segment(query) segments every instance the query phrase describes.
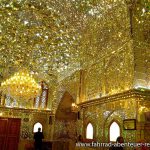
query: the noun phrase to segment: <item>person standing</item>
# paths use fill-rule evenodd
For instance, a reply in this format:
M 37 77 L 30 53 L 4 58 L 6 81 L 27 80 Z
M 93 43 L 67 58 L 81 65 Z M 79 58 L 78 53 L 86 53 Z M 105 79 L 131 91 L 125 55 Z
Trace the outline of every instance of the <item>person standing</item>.
M 34 141 L 35 150 L 42 150 L 42 140 L 44 137 L 43 133 L 41 132 L 41 128 L 38 128 L 38 132 L 34 133 L 34 137 L 35 143 Z
M 79 135 L 77 139 L 77 142 L 83 142 L 83 140 L 82 135 Z

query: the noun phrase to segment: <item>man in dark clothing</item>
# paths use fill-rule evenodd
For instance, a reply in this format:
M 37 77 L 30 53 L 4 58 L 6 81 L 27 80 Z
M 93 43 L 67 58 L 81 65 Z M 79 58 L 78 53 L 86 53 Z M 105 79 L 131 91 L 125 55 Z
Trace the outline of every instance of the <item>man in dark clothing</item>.
M 38 128 L 38 133 L 37 131 L 34 135 L 35 144 L 34 142 L 35 146 L 35 150 L 42 150 L 42 140 L 44 137 L 42 131 L 41 133 L 41 128 Z

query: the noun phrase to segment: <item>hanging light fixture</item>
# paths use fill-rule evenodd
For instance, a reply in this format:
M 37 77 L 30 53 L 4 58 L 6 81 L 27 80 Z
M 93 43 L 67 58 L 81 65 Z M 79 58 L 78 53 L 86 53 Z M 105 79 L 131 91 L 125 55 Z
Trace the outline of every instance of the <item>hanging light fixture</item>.
M 0 88 L 3 93 L 10 96 L 15 99 L 18 100 L 22 100 L 20 99 L 27 100 L 32 99 L 39 95 L 41 91 L 41 86 L 37 83 L 36 82 L 34 78 L 30 75 L 29 74 L 26 70 L 21 70 L 23 71 L 20 71 L 14 74 L 15 75 L 5 81 L 1 83 L 1 88 Z

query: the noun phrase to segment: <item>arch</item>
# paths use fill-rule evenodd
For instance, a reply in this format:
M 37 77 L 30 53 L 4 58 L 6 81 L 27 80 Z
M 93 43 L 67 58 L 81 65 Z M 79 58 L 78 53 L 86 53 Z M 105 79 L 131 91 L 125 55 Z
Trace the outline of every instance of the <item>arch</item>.
M 110 124 L 109 131 L 109 141 L 114 142 L 115 142 L 118 136 L 120 136 L 120 128 L 119 124 L 115 121 L 114 121 Z
M 41 133 L 42 131 L 42 124 L 39 122 L 38 122 L 34 124 L 33 130 L 34 134 L 36 132 L 38 132 L 38 128 L 41 128 Z
M 60 103 L 58 105 L 56 112 L 55 118 L 59 120 L 77 120 L 77 114 L 74 112 L 73 114 L 72 109 L 72 103 L 76 102 L 75 101 L 70 93 L 67 92 L 66 91 L 61 99 Z
M 88 123 L 86 130 L 86 139 L 93 139 L 94 132 L 93 127 L 94 126 L 90 123 Z
M 123 125 L 122 121 L 124 118 L 122 117 L 126 114 L 123 113 L 125 113 L 123 110 L 122 115 L 120 115 L 120 111 L 118 110 L 112 110 L 114 111 L 110 111 L 110 112 L 104 121 L 103 130 L 104 128 L 103 133 L 103 140 L 110 142 L 110 133 L 109 135 L 110 131 L 109 133 L 110 126 L 114 121 L 119 125 L 120 129 L 120 135 L 124 137 L 125 136 L 123 130 Z
M 75 99 L 73 96 L 74 95 L 71 95 L 71 93 L 64 88 L 66 87 L 62 87 L 61 90 L 61 91 L 60 93 L 58 89 L 56 96 L 57 94 L 57 96 L 56 100 L 57 98 L 56 102 L 56 106 L 55 104 L 54 108 L 56 112 L 58 108 L 61 103 L 61 102 L 63 99 L 66 93 L 68 93 L 71 97 L 72 96 L 73 100 L 74 103 Z

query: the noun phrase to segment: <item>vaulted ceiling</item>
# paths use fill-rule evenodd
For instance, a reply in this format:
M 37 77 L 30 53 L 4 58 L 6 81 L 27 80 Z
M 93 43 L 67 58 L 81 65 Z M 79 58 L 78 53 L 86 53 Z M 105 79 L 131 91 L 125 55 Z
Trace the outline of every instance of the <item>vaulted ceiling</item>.
M 1 81 L 5 79 L 15 72 L 23 68 L 27 68 L 30 73 L 41 79 L 42 78 L 50 83 L 57 80 L 59 81 L 70 75 L 75 71 L 80 69 L 85 66 L 92 64 L 100 56 L 111 53 L 112 48 L 116 46 L 118 48 L 127 40 L 126 37 L 128 33 L 125 29 L 129 28 L 129 24 L 121 24 L 120 19 L 127 20 L 126 7 L 125 1 L 115 0 L 103 0 L 99 1 L 89 0 L 62 0 L 22 0 L 18 0 L 16 1 L 0 1 L 0 8 L 1 14 L 0 18 L 1 22 L 0 29 L 1 36 L 0 59 L 1 70 L 0 68 Z M 91 59 L 88 61 L 87 57 Z M 116 41 L 118 41 L 116 45 Z
M 108 57 L 116 51 L 122 50 L 121 47 L 129 41 L 130 33 L 130 25 L 127 3 L 131 1 L 115 0 L 18 0 L 14 1 L 8 0 L 2 0 L 0 3 L 0 66 L 0 82 L 8 78 L 16 72 L 23 69 L 27 69 L 36 79 L 38 81 L 44 80 L 50 85 L 51 89 L 55 89 L 56 86 L 67 77 L 69 77 L 78 70 L 88 68 L 94 64 L 101 61 L 102 57 Z

